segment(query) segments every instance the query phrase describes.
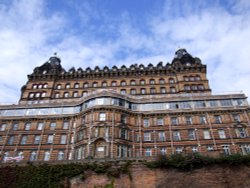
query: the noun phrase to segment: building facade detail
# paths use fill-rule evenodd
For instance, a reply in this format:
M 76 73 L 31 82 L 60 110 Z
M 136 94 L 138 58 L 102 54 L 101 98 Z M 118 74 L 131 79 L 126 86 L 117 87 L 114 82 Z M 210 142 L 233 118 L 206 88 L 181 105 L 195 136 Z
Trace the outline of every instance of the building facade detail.
M 193 57 L 184 49 L 178 49 L 171 63 L 164 64 L 160 62 L 155 66 L 151 64 L 147 66 L 134 64 L 130 66 L 113 67 L 77 69 L 73 68 L 67 71 L 62 67 L 60 58 L 53 56 L 41 66 L 35 68 L 32 74 L 28 75 L 28 83 L 22 87 L 22 92 L 18 105 L 0 105 L 0 140 L 1 158 L 2 162 L 14 161 L 37 161 L 80 160 L 88 158 L 108 158 L 112 159 L 144 157 L 155 157 L 159 155 L 168 155 L 178 153 L 191 153 L 198 152 L 205 155 L 214 154 L 222 154 L 229 155 L 235 153 L 248 154 L 250 150 L 250 111 L 246 96 L 242 93 L 225 94 L 215 95 L 211 93 L 206 74 L 206 67 L 199 58 Z

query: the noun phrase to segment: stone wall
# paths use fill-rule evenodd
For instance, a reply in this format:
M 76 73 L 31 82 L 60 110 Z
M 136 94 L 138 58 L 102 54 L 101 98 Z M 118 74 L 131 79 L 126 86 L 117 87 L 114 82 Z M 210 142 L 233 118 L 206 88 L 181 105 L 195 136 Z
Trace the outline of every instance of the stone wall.
M 164 187 L 171 188 L 233 188 L 250 188 L 250 167 L 246 166 L 229 167 L 220 165 L 220 166 L 215 165 L 191 171 L 186 172 L 175 169 L 151 169 L 141 164 L 134 164 L 130 167 L 130 171 L 132 178 L 131 180 L 128 174 L 123 174 L 118 178 L 110 178 L 105 175 L 99 175 L 93 172 L 88 172 L 84 174 L 85 179 L 83 180 L 82 176 L 76 177 L 71 179 L 66 187 L 77 188 L 99 188 L 104 187 L 129 188 L 160 188 Z

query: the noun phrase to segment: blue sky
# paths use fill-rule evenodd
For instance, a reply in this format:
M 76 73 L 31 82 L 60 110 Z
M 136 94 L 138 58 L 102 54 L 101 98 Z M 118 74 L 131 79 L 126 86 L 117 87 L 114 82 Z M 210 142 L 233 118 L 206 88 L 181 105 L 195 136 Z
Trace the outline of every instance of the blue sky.
M 61 58 L 63 67 L 67 70 L 72 67 L 81 68 L 100 66 L 120 66 L 124 64 L 128 66 L 135 63 L 156 64 L 160 61 L 171 62 L 175 52 L 178 47 L 186 48 L 191 55 L 199 57 L 208 68 L 208 77 L 213 93 L 242 91 L 250 97 L 250 88 L 248 84 L 250 80 L 250 1 L 246 0 L 153 0 L 25 0 L 0 0 L 0 79 L 0 103 L 15 103 L 19 100 L 21 86 L 26 83 L 28 74 L 32 73 L 34 68 L 43 64 L 56 51 Z

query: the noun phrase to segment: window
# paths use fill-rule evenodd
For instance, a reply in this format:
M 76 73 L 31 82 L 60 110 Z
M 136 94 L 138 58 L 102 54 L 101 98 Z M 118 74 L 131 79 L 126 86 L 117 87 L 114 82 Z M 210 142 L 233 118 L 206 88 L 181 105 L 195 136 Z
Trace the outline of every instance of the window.
M 105 121 L 106 119 L 106 113 L 102 112 L 100 113 L 99 114 L 99 121 Z
M 46 97 L 46 92 L 42 92 L 41 97 Z
M 166 140 L 165 136 L 165 132 L 164 131 L 160 131 L 158 134 L 159 141 L 165 141 Z
M 233 118 L 235 122 L 240 122 L 241 121 L 240 118 L 239 114 L 233 114 Z
M 151 148 L 146 148 L 145 151 L 145 156 L 148 157 L 152 155 L 151 150 Z
M 198 85 L 198 89 L 200 90 L 204 90 L 204 88 L 205 90 L 204 85 Z
M 196 81 L 200 81 L 201 79 L 199 75 L 196 75 L 195 78 Z
M 241 127 L 239 127 L 235 129 L 236 134 L 238 138 L 246 138 L 247 136 L 247 134 L 245 128 Z
M 48 151 L 46 151 L 44 155 L 44 161 L 49 161 L 50 159 L 50 152 Z
M 150 92 L 151 94 L 155 94 L 156 93 L 156 89 L 154 88 L 150 88 Z
M 68 89 L 70 88 L 70 84 L 69 83 L 65 85 L 65 88 Z
M 181 140 L 180 132 L 178 131 L 173 131 L 173 140 L 177 141 Z
M 199 152 L 198 151 L 198 147 L 196 146 L 192 146 L 191 149 L 193 153 Z
M 193 129 L 189 129 L 188 132 L 188 136 L 189 140 L 195 140 L 196 138 L 195 130 Z
M 214 118 L 216 124 L 221 124 L 222 123 L 221 116 L 217 115 L 215 115 Z
M 195 78 L 192 76 L 190 76 L 189 79 L 191 81 L 195 81 Z
M 31 87 L 34 89 L 37 89 L 37 84 L 35 84 Z
M 127 116 L 124 114 L 122 114 L 121 117 L 121 123 L 126 124 L 127 120 L 126 122 L 127 119 Z
M 38 87 L 40 89 L 44 86 L 41 84 L 39 84 Z
M 240 146 L 241 150 L 243 155 L 250 154 L 250 145 L 248 144 L 244 144 Z
M 57 159 L 60 160 L 64 160 L 64 151 L 59 151 L 58 154 Z
M 7 125 L 6 124 L 2 124 L 0 127 L 0 131 L 5 131 Z
M 206 107 L 205 101 L 195 101 L 195 107 L 198 108 L 202 108 Z
M 172 84 L 174 83 L 174 79 L 173 78 L 169 78 L 169 83 Z
M 84 83 L 83 86 L 84 88 L 88 88 L 89 86 L 89 84 L 88 83 Z
M 66 144 L 67 136 L 68 135 L 61 135 L 60 142 L 60 144 Z
M 163 79 L 159 79 L 159 84 L 165 84 L 165 80 Z
M 48 135 L 47 142 L 47 144 L 52 144 L 53 142 L 54 135 Z
M 97 81 L 96 83 L 95 81 L 93 84 L 93 87 L 97 87 L 98 85 Z
M 122 94 L 126 94 L 126 89 L 123 89 L 119 92 Z
M 0 142 L 3 141 L 3 138 L 0 134 Z
M 121 81 L 121 86 L 126 86 L 126 81 Z
M 123 139 L 127 139 L 127 134 L 128 134 L 126 129 L 121 129 L 121 133 L 120 138 Z
M 213 146 L 209 145 L 208 147 L 207 145 L 207 151 L 213 151 L 214 150 Z
M 79 83 L 75 83 L 74 88 L 79 88 Z
M 226 138 L 225 131 L 223 129 L 219 129 L 218 132 L 220 140 L 221 139 L 225 139 Z
M 27 135 L 24 135 L 23 137 L 22 135 L 21 142 L 20 144 L 22 145 L 25 145 L 27 141 L 28 136 Z
M 157 125 L 164 125 L 164 121 L 163 118 L 157 118 Z
M 145 127 L 149 127 L 150 126 L 149 119 L 148 118 L 144 118 L 143 121 L 143 126 Z
M 69 127 L 69 122 L 68 121 L 64 121 L 63 124 L 63 129 L 68 129 Z
M 191 89 L 189 85 L 184 85 L 184 90 L 186 91 L 190 91 L 190 89 Z
M 178 121 L 177 117 L 171 117 L 171 125 L 178 125 Z
M 130 85 L 136 85 L 136 81 L 135 80 L 131 80 Z
M 170 87 L 170 91 L 171 93 L 175 93 L 176 91 L 175 87 Z
M 141 94 L 146 94 L 146 89 L 145 88 L 141 88 Z
M 197 90 L 197 85 L 191 85 L 191 90 Z
M 143 85 L 145 85 L 145 80 L 140 80 L 140 84 Z
M 108 86 L 107 82 L 102 82 L 102 87 L 107 87 Z
M 17 123 L 13 123 L 13 130 L 18 130 L 19 128 L 19 124 Z
M 189 81 L 189 77 L 185 76 L 183 78 L 184 81 Z
M 232 106 L 232 101 L 230 100 L 222 100 L 220 101 L 221 105 L 222 106 Z
M 30 161 L 35 161 L 37 157 L 37 155 L 36 151 L 32 151 L 30 155 Z
M 56 87 L 56 89 L 61 89 L 62 87 L 61 83 L 60 85 L 59 83 Z
M 192 117 L 188 116 L 186 118 L 186 124 L 188 125 L 192 125 L 193 124 L 192 119 Z
M 73 93 L 73 97 L 76 97 L 74 98 L 78 97 L 78 92 L 76 91 L 74 92 Z
M 40 93 L 35 93 L 35 97 L 38 98 L 40 97 Z
M 144 141 L 151 141 L 151 133 L 149 132 L 145 132 L 144 135 Z
M 213 101 L 209 101 L 210 108 L 211 107 L 217 107 L 218 105 L 217 101 L 215 100 L 211 100 Z
M 231 153 L 229 145 L 223 145 L 222 148 L 223 150 L 225 155 L 231 155 Z
M 111 86 L 116 86 L 117 85 L 116 81 L 112 81 Z
M 203 115 L 199 117 L 200 121 L 200 124 L 206 124 L 206 117 Z
M 15 141 L 15 136 L 10 136 L 7 142 L 7 145 L 13 145 L 14 139 Z
M 160 154 L 162 155 L 166 155 L 167 151 L 165 147 L 161 147 L 160 150 Z
M 44 123 L 40 122 L 39 124 L 38 122 L 37 130 L 42 130 L 44 126 Z
M 162 94 L 166 93 L 166 88 L 162 87 L 161 86 L 160 91 Z
M 136 89 L 131 89 L 130 92 L 130 94 L 136 94 Z
M 51 122 L 50 126 L 50 130 L 55 130 L 56 126 L 56 122 Z
M 67 92 L 64 93 L 64 98 L 68 98 L 69 97 L 69 93 Z
M 183 152 L 183 147 L 176 147 L 176 153 L 179 154 Z
M 155 80 L 154 79 L 150 79 L 149 83 L 151 84 L 155 84 Z
M 34 97 L 34 93 L 29 93 L 29 98 L 33 98 Z
M 210 131 L 206 129 L 207 130 L 203 130 L 204 139 L 211 139 L 210 132 Z
M 60 98 L 60 93 L 55 93 L 55 98 Z
M 36 135 L 34 140 L 34 144 L 39 144 L 40 142 L 41 136 L 40 135 Z

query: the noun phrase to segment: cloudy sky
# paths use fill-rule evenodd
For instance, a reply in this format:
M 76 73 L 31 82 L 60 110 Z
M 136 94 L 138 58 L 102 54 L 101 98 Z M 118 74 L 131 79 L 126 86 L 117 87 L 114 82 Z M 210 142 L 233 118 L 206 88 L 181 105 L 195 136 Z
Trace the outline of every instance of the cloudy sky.
M 27 75 L 31 73 L 35 67 L 43 64 L 56 51 L 61 58 L 63 67 L 67 70 L 72 67 L 81 68 L 109 65 L 109 66 L 126 64 L 128 66 L 135 63 L 156 64 L 160 61 L 166 63 L 172 60 L 175 52 L 178 47 L 186 48 L 189 53 L 201 59 L 205 65 L 206 64 L 211 87 L 214 93 L 238 91 L 242 91 L 250 97 L 250 0 L 244 0 L 144 0 L 0 0 L 0 103 L 16 103 L 19 99 L 21 86 L 27 82 Z

